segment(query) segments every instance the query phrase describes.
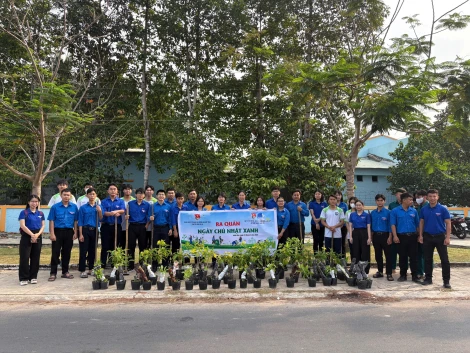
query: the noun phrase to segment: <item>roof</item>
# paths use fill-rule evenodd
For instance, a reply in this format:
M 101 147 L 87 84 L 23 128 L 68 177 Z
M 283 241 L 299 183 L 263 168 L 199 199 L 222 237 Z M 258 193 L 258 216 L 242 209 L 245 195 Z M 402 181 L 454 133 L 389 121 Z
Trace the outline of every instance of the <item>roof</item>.
M 388 169 L 393 166 L 396 164 L 394 163 L 386 160 L 378 161 L 373 160 L 369 158 L 360 158 L 358 162 L 356 169 Z

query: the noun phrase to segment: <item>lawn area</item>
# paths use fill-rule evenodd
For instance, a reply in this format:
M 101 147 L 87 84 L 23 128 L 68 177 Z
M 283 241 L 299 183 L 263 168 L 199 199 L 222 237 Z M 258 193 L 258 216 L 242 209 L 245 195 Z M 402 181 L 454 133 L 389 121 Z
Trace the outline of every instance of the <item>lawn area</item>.
M 19 263 L 19 256 L 17 247 L 0 247 L 0 264 L 6 264 L 13 265 Z M 454 248 L 448 248 L 450 263 L 465 262 L 470 262 L 470 249 Z M 43 246 L 41 254 L 41 265 L 48 265 L 50 262 L 51 248 L 47 246 Z M 78 247 L 74 247 L 72 251 L 71 258 L 71 264 L 78 264 L 79 251 Z M 374 250 L 371 246 L 371 255 L 372 263 L 375 263 Z M 434 255 L 434 259 L 436 263 L 439 263 L 439 259 L 438 255 Z M 100 252 L 100 248 L 98 248 L 98 255 Z M 136 253 L 138 252 L 136 249 Z

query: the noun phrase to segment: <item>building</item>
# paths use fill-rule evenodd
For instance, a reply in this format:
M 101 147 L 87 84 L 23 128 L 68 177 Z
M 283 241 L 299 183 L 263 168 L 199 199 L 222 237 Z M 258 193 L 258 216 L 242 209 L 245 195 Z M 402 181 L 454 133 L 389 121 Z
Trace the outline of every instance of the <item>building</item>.
M 381 193 L 385 195 L 387 199 L 387 204 L 394 200 L 394 195 L 386 189 L 390 186 L 386 176 L 391 175 L 389 168 L 395 165 L 396 161 L 388 154 L 394 151 L 398 146 L 400 142 L 404 144 L 408 143 L 408 138 L 398 139 L 389 136 L 379 135 L 368 139 L 358 155 L 359 159 L 355 174 L 355 184 L 356 186 L 355 195 L 367 205 L 370 206 L 375 204 L 375 195 Z

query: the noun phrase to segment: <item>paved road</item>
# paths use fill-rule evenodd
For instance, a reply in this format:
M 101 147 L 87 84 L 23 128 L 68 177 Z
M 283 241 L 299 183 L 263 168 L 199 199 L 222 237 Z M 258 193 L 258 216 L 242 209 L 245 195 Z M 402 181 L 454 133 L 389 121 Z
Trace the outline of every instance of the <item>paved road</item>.
M 101 353 L 112 352 L 247 352 L 377 352 L 467 352 L 470 344 L 469 325 L 470 301 L 433 301 L 385 303 L 381 305 L 346 302 L 315 302 L 300 301 L 293 303 L 281 302 L 256 303 L 208 304 L 204 303 L 186 304 L 162 304 L 76 305 L 51 304 L 26 307 L 20 304 L 0 305 L 0 352 L 61 352 Z

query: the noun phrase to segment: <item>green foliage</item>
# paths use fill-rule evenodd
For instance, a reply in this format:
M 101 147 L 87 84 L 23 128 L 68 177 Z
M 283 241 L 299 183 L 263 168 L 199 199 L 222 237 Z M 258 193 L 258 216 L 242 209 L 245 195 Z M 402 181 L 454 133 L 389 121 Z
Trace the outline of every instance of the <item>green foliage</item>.
M 183 274 L 184 278 L 184 280 L 188 281 L 191 280 L 194 272 L 192 267 L 188 267 L 184 272 Z
M 127 256 L 126 253 L 125 249 L 121 248 L 122 247 L 118 247 L 114 250 L 110 251 L 109 250 L 108 261 L 112 263 L 114 267 L 118 268 L 119 267 L 124 267 L 128 266 L 129 260 L 128 254 Z

